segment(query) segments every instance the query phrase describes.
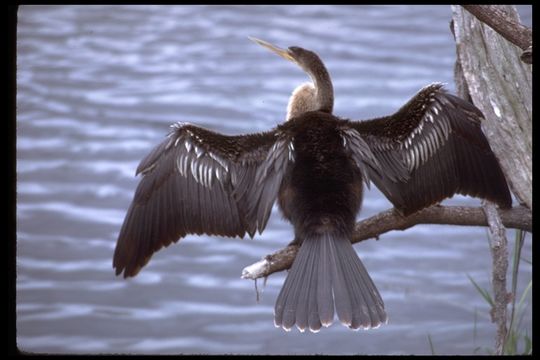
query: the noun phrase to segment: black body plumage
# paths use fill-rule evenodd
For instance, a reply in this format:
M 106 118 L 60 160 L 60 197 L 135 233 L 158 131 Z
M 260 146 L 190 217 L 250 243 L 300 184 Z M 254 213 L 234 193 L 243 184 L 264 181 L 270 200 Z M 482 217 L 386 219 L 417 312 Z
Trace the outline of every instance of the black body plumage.
M 341 322 L 354 329 L 376 327 L 387 320 L 382 299 L 350 242 L 357 214 L 361 206 L 363 191 L 362 175 L 353 158 L 344 145 L 342 129 L 348 123 L 324 112 L 309 112 L 298 118 L 293 118 L 283 126 L 281 130 L 291 132 L 295 151 L 295 162 L 288 169 L 283 179 L 278 196 L 278 202 L 284 217 L 293 224 L 295 232 L 295 242 L 301 245 L 299 252 L 276 301 L 275 310 L 275 324 L 289 330 L 295 323 L 302 332 L 308 327 L 311 331 L 318 331 L 322 325 L 329 326 L 334 319 L 334 307 Z
M 135 276 L 155 252 L 189 234 L 203 234 L 244 237 L 264 230 L 276 198 L 282 214 L 294 226 L 295 242 L 301 246 L 275 304 L 275 324 L 289 330 L 294 324 L 302 331 L 308 328 L 313 332 L 331 324 L 336 313 L 341 322 L 353 329 L 376 327 L 387 320 L 381 297 L 350 242 L 356 218 L 362 203 L 363 185 L 373 182 L 403 215 L 408 215 L 457 193 L 489 199 L 505 209 L 511 206 L 511 198 L 505 178 L 481 128 L 482 113 L 472 104 L 445 92 L 440 84 L 429 84 L 393 115 L 366 121 L 345 120 L 332 115 L 333 91 L 328 73 L 315 53 L 295 47 L 286 51 L 257 40 L 264 46 L 297 63 L 311 76 L 316 86 L 301 87 L 308 93 L 294 93 L 289 109 L 295 116 L 267 133 L 227 136 L 189 124 L 175 124 L 169 135 L 142 160 L 136 172 L 142 176 L 119 234 L 113 262 L 117 275 Z

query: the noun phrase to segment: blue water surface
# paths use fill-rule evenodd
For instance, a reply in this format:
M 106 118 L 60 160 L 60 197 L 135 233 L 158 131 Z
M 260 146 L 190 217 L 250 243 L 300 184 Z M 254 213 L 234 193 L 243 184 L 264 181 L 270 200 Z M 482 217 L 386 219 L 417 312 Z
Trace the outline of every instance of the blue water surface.
M 424 226 L 384 234 L 379 241 L 365 241 L 355 247 L 383 296 L 390 323 L 375 330 L 353 332 L 337 323 L 319 333 L 286 332 L 273 326 L 273 305 L 286 273 L 273 274 L 262 289 L 262 297 L 258 303 L 253 282 L 239 278 L 243 268 L 287 244 L 293 237 L 292 227 L 281 219 L 276 207 L 265 232 L 252 240 L 189 235 L 178 244 L 157 253 L 136 278 L 127 280 L 113 276 L 112 259 L 116 238 L 138 180 L 133 176 L 139 160 L 165 136 L 171 123 L 184 120 L 228 135 L 269 130 L 284 120 L 290 91 L 309 78 L 297 67 L 247 40 L 248 36 L 260 37 L 283 47 L 297 45 L 316 51 L 327 65 L 335 86 L 335 115 L 361 120 L 393 113 L 420 88 L 433 81 L 445 82 L 452 91 L 455 47 L 449 28 L 450 6 L 21 6 L 18 12 L 17 47 L 17 341 L 20 350 L 39 353 L 250 354 L 430 354 L 429 335 L 437 354 L 470 354 L 494 347 L 495 327 L 489 318 L 489 307 L 469 281 L 468 274 L 484 287 L 490 288 L 491 263 L 486 230 L 480 227 Z M 361 219 L 392 207 L 375 187 L 366 192 Z M 518 284 L 521 292 L 531 278 L 531 266 L 523 262 Z M 480 200 L 457 196 L 448 203 L 478 205 Z M 523 328 L 531 330 L 530 304 L 523 319 Z M 531 242 L 528 237 L 523 257 L 532 259 Z M 521 6 L 524 21 L 530 22 L 531 8 Z

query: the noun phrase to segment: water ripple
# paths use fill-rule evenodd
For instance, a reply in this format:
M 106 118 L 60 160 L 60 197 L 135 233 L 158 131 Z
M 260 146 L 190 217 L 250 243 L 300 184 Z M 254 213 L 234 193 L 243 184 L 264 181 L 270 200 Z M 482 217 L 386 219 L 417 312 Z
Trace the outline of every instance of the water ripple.
M 17 342 L 22 351 L 62 353 L 151 353 L 356 354 L 360 353 L 421 354 L 430 352 L 425 333 L 432 334 L 438 353 L 472 353 L 477 346 L 491 346 L 493 336 L 489 319 L 479 316 L 473 341 L 474 308 L 489 312 L 465 275 L 474 276 L 482 286 L 489 287 L 489 254 L 485 230 L 460 227 L 423 226 L 382 235 L 380 241 L 368 241 L 354 246 L 380 289 L 391 323 L 374 331 L 357 333 L 336 325 L 316 335 L 276 330 L 272 324 L 273 305 L 286 273 L 272 275 L 264 287 L 260 281 L 257 286 L 265 292 L 257 304 L 253 282 L 240 279 L 241 268 L 284 246 L 293 239 L 293 230 L 274 207 L 266 232 L 252 241 L 205 236 L 188 236 L 181 243 L 159 251 L 135 279 L 116 277 L 111 265 L 115 241 L 138 180 L 134 175 L 140 159 L 167 134 L 171 122 L 186 121 L 230 135 L 270 129 L 284 120 L 289 95 L 297 85 L 310 79 L 293 64 L 270 54 L 246 39 L 254 35 L 284 47 L 298 45 L 317 51 L 327 65 L 333 79 L 336 95 L 335 114 L 354 119 L 370 118 L 394 112 L 421 87 L 433 81 L 447 82 L 452 90 L 455 46 L 447 25 L 451 15 L 449 6 L 266 6 L 19 6 L 17 37 Z M 391 207 L 390 203 L 375 189 L 366 192 L 361 219 Z M 525 286 L 532 268 L 524 266 L 519 286 Z M 524 257 L 533 259 L 529 240 L 524 249 Z M 457 203 L 474 204 L 470 198 L 457 197 Z M 530 24 L 530 5 L 523 20 Z

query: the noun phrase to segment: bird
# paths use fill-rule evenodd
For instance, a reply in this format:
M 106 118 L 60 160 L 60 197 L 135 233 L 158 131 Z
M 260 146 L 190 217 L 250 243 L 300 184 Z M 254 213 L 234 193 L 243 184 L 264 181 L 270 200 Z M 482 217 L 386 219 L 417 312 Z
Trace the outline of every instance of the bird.
M 284 218 L 292 224 L 295 236 L 292 243 L 300 247 L 277 298 L 274 309 L 274 325 L 288 331 L 295 326 L 301 331 L 317 332 L 333 323 L 336 316 L 342 324 L 353 330 L 375 328 L 386 323 L 388 318 L 382 297 L 351 243 L 356 218 L 361 209 L 364 185 L 375 184 L 403 217 L 407 216 L 456 194 L 461 194 L 490 200 L 502 208 L 511 208 L 512 199 L 503 173 L 481 128 L 483 113 L 472 104 L 447 92 L 439 82 L 424 87 L 392 115 L 366 120 L 352 120 L 333 115 L 334 93 L 332 82 L 326 66 L 315 52 L 296 46 L 284 49 L 257 38 L 249 39 L 299 66 L 312 80 L 297 87 L 290 97 L 285 120 L 270 131 L 239 135 L 226 135 L 188 123 L 175 123 L 166 137 L 142 159 L 135 173 L 141 177 L 119 233 L 113 259 L 114 271 L 125 278 L 136 276 L 155 252 L 190 234 L 204 234 L 231 237 L 253 237 L 264 230 L 275 202 Z

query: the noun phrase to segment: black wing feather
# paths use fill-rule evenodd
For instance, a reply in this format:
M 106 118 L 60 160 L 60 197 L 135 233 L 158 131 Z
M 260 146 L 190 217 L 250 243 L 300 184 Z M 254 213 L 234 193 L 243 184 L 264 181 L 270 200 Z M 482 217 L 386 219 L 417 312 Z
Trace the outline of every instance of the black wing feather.
M 394 115 L 362 122 L 351 122 L 350 126 L 357 131 L 368 144 L 382 169 L 382 174 L 368 168 L 370 178 L 395 206 L 398 210 L 407 215 L 438 202 L 457 193 L 488 199 L 497 203 L 502 207 L 507 208 L 511 206 L 511 196 L 502 171 L 481 129 L 482 113 L 473 105 L 444 91 L 441 84 L 431 84 L 421 90 Z
M 166 139 L 152 150 L 141 162 L 137 169 L 137 174 L 143 174 L 120 231 L 112 265 L 118 275 L 124 272 L 124 277 L 133 276 L 147 263 L 154 252 L 189 234 L 202 234 L 243 237 L 246 232 L 252 237 L 257 230 L 261 233 L 266 224 L 289 160 L 293 158 L 288 139 L 278 131 L 237 136 L 227 136 L 187 124 L 176 124 Z

